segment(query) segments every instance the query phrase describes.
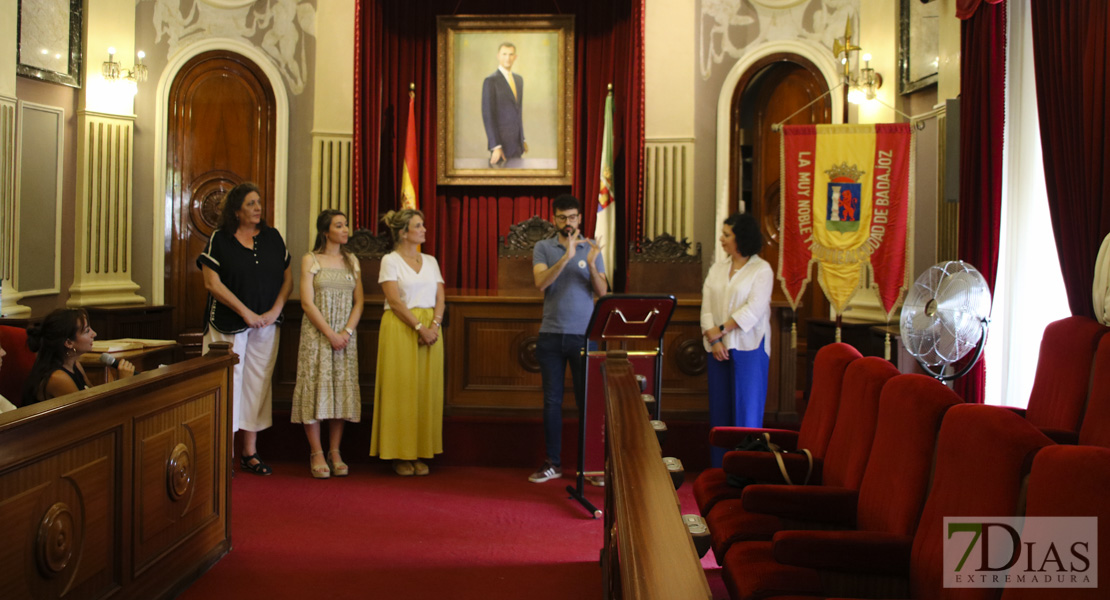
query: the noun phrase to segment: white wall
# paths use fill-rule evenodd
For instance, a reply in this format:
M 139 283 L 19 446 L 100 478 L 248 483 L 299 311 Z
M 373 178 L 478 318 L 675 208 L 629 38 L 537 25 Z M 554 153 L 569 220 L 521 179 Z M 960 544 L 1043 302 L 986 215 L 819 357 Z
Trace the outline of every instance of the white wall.
M 355 16 L 354 0 L 328 0 L 318 3 L 316 15 L 317 31 L 322 33 L 316 37 L 314 119 L 313 132 L 353 133 L 353 116 L 354 38 Z
M 696 61 L 695 16 L 696 4 L 688 0 L 647 0 L 645 10 L 645 132 L 646 138 L 694 138 L 694 93 L 695 75 L 693 67 Z
M 17 22 L 18 10 L 16 2 L 6 1 L 0 3 L 0 96 L 15 97 L 16 93 L 16 79 L 15 70 L 17 58 Z

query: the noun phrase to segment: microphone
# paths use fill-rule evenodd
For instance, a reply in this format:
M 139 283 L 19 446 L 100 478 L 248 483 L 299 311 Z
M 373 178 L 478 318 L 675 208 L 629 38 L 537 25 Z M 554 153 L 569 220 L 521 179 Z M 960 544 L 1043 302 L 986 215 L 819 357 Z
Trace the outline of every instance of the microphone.
M 106 352 L 101 354 L 99 358 L 99 362 L 103 364 L 114 368 L 118 367 L 120 361 L 109 353 Z

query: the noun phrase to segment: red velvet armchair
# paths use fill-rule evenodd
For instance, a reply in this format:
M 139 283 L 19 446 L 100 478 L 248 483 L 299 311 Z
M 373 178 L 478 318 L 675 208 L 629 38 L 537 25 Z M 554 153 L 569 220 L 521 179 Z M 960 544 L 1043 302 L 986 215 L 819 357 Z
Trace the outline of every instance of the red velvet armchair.
M 852 362 L 845 372 L 836 424 L 823 459 L 814 459 L 813 480 L 821 485 L 751 485 L 744 488 L 741 499 L 723 499 L 714 506 L 706 518 L 715 555 L 720 561 L 733 543 L 746 540 L 766 540 L 783 528 L 811 528 L 813 523 L 824 520 L 815 516 L 813 509 L 847 515 L 842 526 L 851 526 L 855 510 L 850 503 L 859 487 L 870 455 L 879 413 L 880 397 L 889 381 L 900 373 L 890 362 L 878 357 L 865 357 Z M 758 470 L 756 462 L 773 462 L 755 453 L 734 453 L 726 459 L 726 472 L 752 472 Z M 808 464 L 807 458 L 799 453 L 784 456 L 793 481 L 800 482 Z
M 749 435 L 756 435 L 766 432 L 770 434 L 772 442 L 787 450 L 802 448 L 809 449 L 815 458 L 822 458 L 834 428 L 845 371 L 850 364 L 862 356 L 856 349 L 846 344 L 838 343 L 823 347 L 816 355 L 810 397 L 799 431 L 729 427 L 716 427 L 710 433 L 710 444 L 725 448 L 735 448 Z M 717 502 L 725 498 L 739 498 L 742 490 L 726 484 L 727 474 L 722 468 L 711 468 L 702 472 L 694 483 L 694 495 L 702 516 L 706 516 Z M 772 459 L 766 468 L 774 470 L 768 476 L 771 482 L 782 482 L 777 466 Z M 726 454 L 726 464 L 730 457 L 739 454 L 756 454 L 760 460 L 773 458 L 766 453 L 747 453 L 734 451 Z
M 931 487 L 920 518 L 913 533 L 906 533 L 906 515 L 887 514 L 883 505 L 864 504 L 863 495 L 870 485 L 884 485 L 886 502 L 902 511 L 908 505 L 906 496 L 923 488 L 907 488 L 902 476 L 884 478 L 883 482 L 865 480 L 862 490 L 858 517 L 882 528 L 856 531 L 785 531 L 777 533 L 771 542 L 748 542 L 735 544 L 726 555 L 724 577 L 733 600 L 773 597 L 787 594 L 930 599 L 947 597 L 942 587 L 942 529 L 945 516 L 1019 515 L 1023 483 L 1036 452 L 1054 442 L 1011 411 L 997 407 L 960 404 L 950 408 L 944 416 L 937 441 L 935 467 Z M 992 600 L 1000 596 L 998 588 L 961 588 L 957 597 L 968 600 Z
M 1065 517 L 1096 517 L 1098 521 L 1098 547 L 1103 550 L 1110 547 L 1110 492 L 1110 449 L 1101 447 L 1052 446 L 1041 450 L 1034 459 L 1028 485 L 1026 516 Z M 1098 588 L 1064 589 L 1007 588 L 1002 595 L 1002 600 L 1040 600 L 1050 597 L 1054 600 L 1104 600 L 1107 596 L 1107 587 L 1110 583 L 1110 562 L 1103 553 L 1098 560 Z
M 1034 383 L 1026 410 L 1017 412 L 1023 413 L 1026 419 L 1058 443 L 1076 444 L 1082 416 L 1087 402 L 1091 383 L 1092 365 L 1099 342 L 1108 329 L 1097 322 L 1086 317 L 1072 316 L 1051 323 L 1046 327 L 1042 340 Z

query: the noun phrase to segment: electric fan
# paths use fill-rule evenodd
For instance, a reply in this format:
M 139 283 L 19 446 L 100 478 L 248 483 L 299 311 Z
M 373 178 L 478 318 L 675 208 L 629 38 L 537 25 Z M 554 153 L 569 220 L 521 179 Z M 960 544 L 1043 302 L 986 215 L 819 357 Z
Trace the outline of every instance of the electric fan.
M 942 381 L 950 381 L 965 375 L 979 359 L 986 340 L 991 304 L 990 290 L 986 281 L 977 269 L 962 261 L 949 261 L 934 265 L 920 275 L 907 295 L 901 311 L 900 330 L 903 344 L 926 372 Z M 974 355 L 966 365 L 955 374 L 945 374 L 947 367 L 973 351 Z M 930 367 L 938 367 L 940 371 L 935 371 Z

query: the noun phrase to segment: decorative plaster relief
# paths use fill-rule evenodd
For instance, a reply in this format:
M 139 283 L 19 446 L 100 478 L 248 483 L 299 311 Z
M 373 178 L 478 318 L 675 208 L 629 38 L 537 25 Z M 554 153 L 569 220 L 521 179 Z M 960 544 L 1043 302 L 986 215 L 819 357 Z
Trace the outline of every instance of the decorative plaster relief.
M 858 32 L 859 0 L 702 0 L 699 39 L 699 65 L 702 78 L 706 80 L 710 78 L 713 66 L 728 59 L 737 60 L 751 47 L 771 41 L 808 40 L 832 50 L 832 40 L 843 35 L 846 20 L 852 18 L 854 31 Z
M 156 33 L 155 43 L 161 44 L 164 37 L 168 46 L 167 57 L 172 57 L 183 47 L 208 38 L 226 38 L 239 39 L 262 50 L 278 68 L 293 94 L 298 95 L 304 90 L 307 65 L 305 43 L 306 37 L 315 37 L 316 8 L 311 2 L 292 0 L 138 0 L 142 2 L 154 1 L 153 22 Z

